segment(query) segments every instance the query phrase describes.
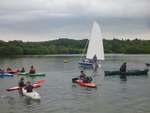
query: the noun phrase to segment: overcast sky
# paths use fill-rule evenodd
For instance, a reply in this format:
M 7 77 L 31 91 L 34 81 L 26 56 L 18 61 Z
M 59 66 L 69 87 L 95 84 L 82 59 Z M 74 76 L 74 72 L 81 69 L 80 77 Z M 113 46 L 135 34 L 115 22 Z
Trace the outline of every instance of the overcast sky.
M 100 24 L 104 38 L 109 39 L 114 38 L 128 38 L 132 39 L 137 38 L 146 39 L 150 39 L 150 0 L 0 0 L 0 39 L 8 41 L 9 40 L 13 40 L 36 41 L 40 41 L 56 39 L 61 38 L 69 38 L 78 39 L 89 38 L 92 25 L 92 22 L 96 20 Z

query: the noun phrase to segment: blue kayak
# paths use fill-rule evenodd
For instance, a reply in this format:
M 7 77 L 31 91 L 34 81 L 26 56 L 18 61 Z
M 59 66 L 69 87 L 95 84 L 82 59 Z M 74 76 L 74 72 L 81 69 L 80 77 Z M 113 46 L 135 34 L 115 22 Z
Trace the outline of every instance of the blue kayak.
M 0 73 L 0 78 L 11 77 L 15 76 L 14 75 L 9 73 Z

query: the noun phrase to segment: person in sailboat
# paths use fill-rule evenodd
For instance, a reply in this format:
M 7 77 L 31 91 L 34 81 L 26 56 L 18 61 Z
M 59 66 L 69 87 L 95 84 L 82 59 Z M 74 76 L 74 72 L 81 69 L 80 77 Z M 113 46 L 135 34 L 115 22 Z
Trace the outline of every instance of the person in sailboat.
M 98 56 L 94 55 L 93 60 L 94 63 L 97 62 L 97 57 Z
M 93 60 L 93 68 L 94 72 L 96 72 L 98 67 L 98 64 L 97 57 L 98 56 L 94 55 Z

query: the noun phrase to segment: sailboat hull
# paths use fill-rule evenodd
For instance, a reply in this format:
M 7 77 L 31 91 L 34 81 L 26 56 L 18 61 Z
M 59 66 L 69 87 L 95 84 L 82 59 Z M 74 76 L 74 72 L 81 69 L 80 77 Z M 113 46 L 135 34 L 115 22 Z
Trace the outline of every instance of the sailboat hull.
M 78 63 L 81 67 L 88 68 L 93 68 L 93 63 L 80 61 Z

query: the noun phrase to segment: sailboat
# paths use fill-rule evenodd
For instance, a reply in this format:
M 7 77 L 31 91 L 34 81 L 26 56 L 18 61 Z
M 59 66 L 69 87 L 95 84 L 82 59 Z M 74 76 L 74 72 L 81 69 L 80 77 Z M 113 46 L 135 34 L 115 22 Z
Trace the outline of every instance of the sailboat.
M 104 53 L 103 40 L 101 30 L 99 25 L 96 21 L 95 23 L 94 21 L 91 33 L 91 38 L 90 38 L 87 50 L 86 58 L 80 58 L 82 59 L 78 62 L 80 66 L 85 67 L 85 68 L 88 67 L 93 68 L 93 57 L 96 56 L 98 61 L 104 60 Z

